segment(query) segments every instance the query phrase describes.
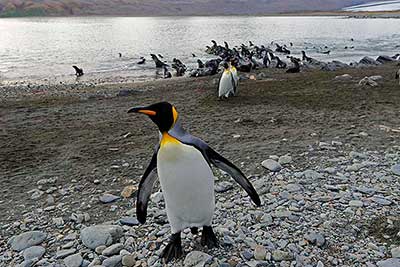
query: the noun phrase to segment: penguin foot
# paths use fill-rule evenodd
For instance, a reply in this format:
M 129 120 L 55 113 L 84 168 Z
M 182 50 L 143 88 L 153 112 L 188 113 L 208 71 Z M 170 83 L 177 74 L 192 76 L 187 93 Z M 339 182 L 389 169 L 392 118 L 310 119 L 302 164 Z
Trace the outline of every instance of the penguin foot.
M 181 243 L 181 239 L 180 232 L 179 233 L 173 234 L 170 239 L 170 241 L 163 251 L 161 255 L 161 256 L 166 264 L 167 263 L 174 259 L 178 259 L 179 258 L 183 255 Z
M 211 248 L 218 247 L 218 240 L 215 235 L 213 231 L 211 226 L 204 226 L 201 238 L 201 245 L 206 246 L 211 249 Z

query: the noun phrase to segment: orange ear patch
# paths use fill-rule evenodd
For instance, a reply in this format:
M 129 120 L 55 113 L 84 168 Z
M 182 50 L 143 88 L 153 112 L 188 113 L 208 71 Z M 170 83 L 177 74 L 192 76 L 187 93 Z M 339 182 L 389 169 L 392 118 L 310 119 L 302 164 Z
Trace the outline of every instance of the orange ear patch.
M 173 116 L 173 120 L 174 124 L 176 123 L 178 116 L 178 112 L 177 112 L 175 107 L 172 107 Z

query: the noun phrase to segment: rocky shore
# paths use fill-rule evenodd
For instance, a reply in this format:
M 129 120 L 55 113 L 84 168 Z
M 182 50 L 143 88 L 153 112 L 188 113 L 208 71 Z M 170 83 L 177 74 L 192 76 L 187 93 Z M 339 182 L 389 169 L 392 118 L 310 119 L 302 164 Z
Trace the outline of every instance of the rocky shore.
M 170 235 L 162 193 L 158 187 L 152 194 L 147 223 L 140 226 L 135 217 L 135 196 L 138 184 L 157 138 L 156 130 L 141 118 L 127 116 L 126 111 L 130 106 L 168 100 L 177 106 L 185 126 L 194 134 L 202 138 L 241 168 L 255 186 L 264 204 L 259 208 L 253 206 L 245 193 L 224 173 L 215 171 L 217 207 L 213 223 L 221 246 L 210 251 L 200 246 L 200 236 L 186 231 L 183 235 L 184 258 L 167 266 L 251 266 L 352 266 L 385 267 L 400 266 L 400 119 L 399 115 L 400 89 L 392 77 L 397 65 L 390 63 L 371 68 L 342 68 L 327 72 L 311 69 L 302 73 L 287 75 L 278 70 L 260 71 L 243 76 L 238 97 L 225 102 L 217 102 L 215 78 L 183 79 L 146 83 L 91 86 L 83 85 L 63 90 L 49 86 L 41 95 L 30 91 L 12 93 L 10 88 L 1 88 L 12 95 L 0 99 L 0 125 L 1 175 L 0 266 L 65 266 L 69 267 L 98 266 L 164 266 L 158 258 Z

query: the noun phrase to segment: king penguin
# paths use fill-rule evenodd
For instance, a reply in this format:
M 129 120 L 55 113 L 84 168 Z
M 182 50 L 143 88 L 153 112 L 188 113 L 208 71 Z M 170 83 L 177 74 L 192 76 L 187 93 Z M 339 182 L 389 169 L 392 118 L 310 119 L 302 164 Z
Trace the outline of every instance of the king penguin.
M 235 95 L 237 81 L 236 81 L 233 73 L 232 72 L 232 67 L 229 63 L 225 62 L 221 65 L 223 66 L 224 70 L 219 81 L 218 96 L 220 100 L 227 98 L 230 96 Z M 237 76 L 237 71 L 236 73 L 236 78 Z M 236 67 L 234 70 L 236 71 Z
M 238 92 L 239 78 L 236 67 L 232 64 L 232 62 L 229 63 L 230 68 L 230 72 L 231 71 L 235 86 L 234 87 L 234 94 L 232 95 L 237 96 Z
M 149 164 L 140 182 L 137 197 L 136 209 L 137 217 L 140 223 L 145 223 L 146 219 L 148 202 L 158 175 L 166 206 L 166 211 L 172 234 L 170 240 L 160 256 L 167 262 L 182 256 L 181 231 L 187 228 L 191 228 L 192 232 L 196 233 L 198 228 L 202 227 L 201 245 L 211 248 L 218 246 L 218 241 L 212 229 L 212 220 L 215 208 L 214 177 L 211 168 L 211 164 L 227 173 L 249 194 L 251 199 L 257 206 L 261 205 L 260 198 L 252 185 L 239 168 L 219 154 L 200 139 L 189 134 L 181 126 L 176 108 L 168 102 L 161 102 L 145 107 L 137 107 L 130 109 L 127 113 L 139 113 L 146 114 L 158 127 L 160 134 L 160 139 Z

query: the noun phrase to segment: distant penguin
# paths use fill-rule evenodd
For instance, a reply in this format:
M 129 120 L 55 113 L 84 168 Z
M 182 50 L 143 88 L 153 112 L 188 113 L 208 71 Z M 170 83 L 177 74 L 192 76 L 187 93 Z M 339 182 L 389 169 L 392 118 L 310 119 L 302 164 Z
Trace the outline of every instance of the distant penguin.
M 219 65 L 221 61 L 221 59 L 217 58 L 219 59 L 212 59 L 208 61 L 206 61 L 205 66 L 206 69 L 207 67 L 210 71 L 209 70 L 209 75 L 213 75 L 217 73 L 219 68 Z
M 162 78 L 167 79 L 172 78 L 172 76 L 171 71 L 170 73 L 166 66 L 163 66 L 164 70 L 163 75 L 164 77 Z
M 200 69 L 205 67 L 204 63 L 199 59 L 197 61 L 198 65 L 198 69 L 199 67 Z
M 187 68 L 186 67 L 179 59 L 174 58 L 173 60 L 172 69 L 173 67 L 176 71 L 176 73 L 178 77 L 183 76 L 186 71 Z
M 399 80 L 399 86 L 400 84 L 400 69 L 396 72 L 395 79 Z
M 271 62 L 271 60 L 268 52 L 266 53 L 265 54 L 263 58 L 263 65 L 266 69 L 267 68 L 270 66 Z
M 285 69 L 287 66 L 287 64 L 281 60 L 278 56 L 275 56 L 275 58 L 277 61 L 277 63 L 276 68 Z
M 140 65 L 145 64 L 146 59 L 144 57 L 140 57 L 140 61 L 136 63 Z
M 292 57 L 291 60 L 293 62 L 295 66 L 291 68 L 290 68 L 285 72 L 288 73 L 296 73 L 300 72 L 300 65 L 297 59 L 296 59 Z
M 293 45 L 293 43 L 291 41 L 290 44 L 291 48 Z
M 122 53 L 118 53 L 120 58 L 122 57 Z
M 202 234 L 200 244 L 211 249 L 218 246 L 218 240 L 212 228 L 212 223 L 215 207 L 214 177 L 211 166 L 217 167 L 232 177 L 247 193 L 256 206 L 260 206 L 261 202 L 259 196 L 253 186 L 240 169 L 213 149 L 202 140 L 187 133 L 181 125 L 177 109 L 167 101 L 144 107 L 131 108 L 128 113 L 146 114 L 157 126 L 160 138 L 149 164 L 142 176 L 137 194 L 136 213 L 137 218 L 140 223 L 146 223 L 147 208 L 153 188 L 158 177 L 165 202 L 165 207 L 172 234 L 168 243 L 160 255 L 165 263 L 183 256 L 181 232 L 189 227 L 194 234 L 202 226 Z M 237 194 L 236 198 L 241 199 L 241 194 Z M 196 266 L 205 265 L 197 264 Z
M 226 99 L 230 96 L 234 95 L 236 90 L 235 85 L 236 87 L 236 82 L 234 78 L 231 70 L 231 66 L 226 62 L 225 61 L 222 65 L 224 69 L 220 79 L 219 81 L 218 96 L 220 100 L 225 99 Z
M 193 53 L 192 52 L 192 57 L 196 57 L 197 56 Z
M 230 71 L 231 71 L 233 79 L 235 83 L 234 89 L 233 96 L 237 96 L 238 92 L 239 80 L 239 78 L 236 67 L 231 63 L 233 62 L 229 62 Z
M 76 73 L 74 74 L 78 77 L 79 77 L 83 75 L 84 75 L 83 69 L 78 67 L 74 65 L 75 66 L 72 66 L 74 69 Z
M 167 64 L 163 63 L 165 62 L 160 61 L 158 57 L 154 54 L 150 54 L 152 58 L 156 65 L 156 68 L 161 68 L 165 66 L 167 66 Z
M 225 40 L 224 43 L 225 49 L 229 50 L 229 46 L 227 42 Z
M 305 61 L 309 62 L 312 61 L 312 58 L 307 56 L 305 52 L 306 51 L 301 51 L 302 55 L 302 60 Z

